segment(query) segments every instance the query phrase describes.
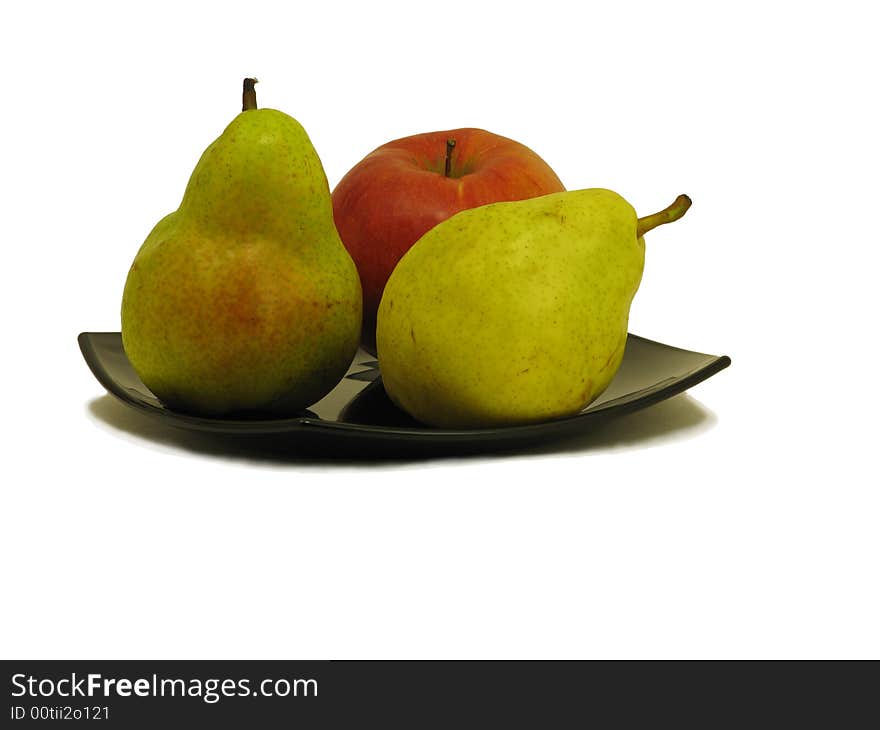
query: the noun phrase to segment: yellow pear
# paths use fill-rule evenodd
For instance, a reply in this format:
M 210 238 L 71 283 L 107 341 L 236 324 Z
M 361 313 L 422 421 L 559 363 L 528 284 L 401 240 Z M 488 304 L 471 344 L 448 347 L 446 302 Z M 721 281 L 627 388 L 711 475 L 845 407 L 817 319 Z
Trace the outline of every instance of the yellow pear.
M 641 220 L 626 199 L 607 189 L 587 189 L 551 194 L 527 200 L 492 204 L 458 213 L 427 232 L 401 259 L 388 281 L 377 314 L 377 347 L 380 370 L 388 397 L 417 420 L 436 427 L 461 428 L 524 424 L 578 413 L 607 387 L 624 357 L 630 305 L 640 283 L 644 265 L 644 233 L 659 224 L 679 219 L 691 205 L 687 196 L 680 196 L 669 208 Z

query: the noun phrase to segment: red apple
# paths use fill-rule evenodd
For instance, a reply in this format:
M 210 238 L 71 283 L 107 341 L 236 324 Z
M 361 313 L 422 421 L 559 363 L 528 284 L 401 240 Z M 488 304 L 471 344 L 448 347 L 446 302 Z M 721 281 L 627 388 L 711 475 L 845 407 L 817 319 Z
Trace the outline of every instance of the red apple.
M 360 271 L 363 294 L 363 326 L 362 341 L 365 348 L 375 353 L 376 312 L 386 283 L 394 267 L 411 246 L 428 230 L 459 211 L 495 202 L 519 200 L 562 191 L 564 186 L 549 165 L 529 148 L 517 142 L 481 129 L 465 128 L 420 134 L 392 141 L 374 150 L 346 174 L 333 191 L 332 198 L 335 222 L 341 238 Z

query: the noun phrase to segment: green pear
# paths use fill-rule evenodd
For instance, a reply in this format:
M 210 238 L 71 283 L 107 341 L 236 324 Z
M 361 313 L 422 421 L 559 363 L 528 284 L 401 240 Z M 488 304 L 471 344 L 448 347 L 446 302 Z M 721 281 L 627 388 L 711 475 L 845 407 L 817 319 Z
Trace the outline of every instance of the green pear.
M 644 265 L 644 233 L 657 225 L 682 217 L 691 201 L 682 195 L 665 211 L 640 219 L 628 201 L 608 189 L 587 189 L 551 194 L 529 200 L 491 204 L 458 213 L 427 232 L 401 259 L 388 281 L 377 314 L 377 347 L 380 370 L 388 397 L 420 422 L 439 427 L 460 428 L 524 424 L 578 413 L 608 386 L 621 362 L 626 344 L 630 305 L 640 283 Z
M 306 132 L 296 120 L 280 111 L 257 108 L 252 79 L 245 79 L 243 110 L 203 153 L 190 178 L 179 209 L 159 221 L 140 248 L 129 271 L 122 300 L 122 338 L 125 352 L 137 374 L 159 399 L 172 408 L 210 417 L 251 410 L 289 415 L 318 401 L 342 379 L 356 352 L 360 334 L 362 297 L 358 273 L 335 228 L 328 182 L 320 160 Z

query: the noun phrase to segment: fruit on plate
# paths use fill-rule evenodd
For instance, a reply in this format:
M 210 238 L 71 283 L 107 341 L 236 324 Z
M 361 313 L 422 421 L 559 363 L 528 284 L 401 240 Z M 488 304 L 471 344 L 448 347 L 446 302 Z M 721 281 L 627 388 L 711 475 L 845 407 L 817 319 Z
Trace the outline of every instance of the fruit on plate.
M 565 190 L 559 178 L 545 161 L 529 148 L 515 141 L 481 129 L 466 128 L 420 134 L 388 142 L 370 153 L 344 176 L 332 193 L 335 221 L 343 242 L 354 259 L 361 277 L 364 299 L 363 346 L 375 355 L 375 317 L 386 281 L 399 260 L 419 238 L 431 228 L 459 211 L 495 202 L 520 200 Z
M 128 273 L 122 301 L 122 336 L 125 352 L 138 375 L 160 400 L 173 409 L 211 417 L 253 410 L 281 414 L 296 413 L 320 399 L 341 379 L 354 357 L 360 333 L 362 300 L 358 273 L 334 226 L 328 183 L 320 160 L 303 127 L 293 118 L 277 110 L 256 108 L 255 79 L 244 80 L 243 110 L 203 153 L 190 178 L 179 208 L 159 221 L 140 248 Z
M 665 211 L 641 218 L 619 194 L 602 188 L 557 193 L 525 201 L 496 203 L 458 213 L 427 232 L 400 261 L 387 283 L 378 313 L 377 344 L 380 370 L 388 397 L 417 420 L 436 427 L 463 428 L 523 424 L 575 414 L 597 397 L 610 383 L 624 355 L 630 305 L 640 283 L 644 264 L 644 234 L 658 225 L 679 219 L 690 207 L 690 199 L 681 195 Z

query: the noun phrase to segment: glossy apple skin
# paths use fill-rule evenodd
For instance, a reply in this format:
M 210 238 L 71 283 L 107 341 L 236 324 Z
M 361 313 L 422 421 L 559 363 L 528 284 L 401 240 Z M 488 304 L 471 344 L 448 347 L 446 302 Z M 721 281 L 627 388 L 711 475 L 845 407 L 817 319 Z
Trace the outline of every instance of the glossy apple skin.
M 386 282 L 398 261 L 425 232 L 459 211 L 495 202 L 519 200 L 564 191 L 564 186 L 550 166 L 530 148 L 512 140 L 475 127 L 420 134 L 388 142 L 370 153 L 344 176 L 332 193 L 334 217 L 340 237 L 356 264 L 361 278 L 363 297 L 363 347 L 375 355 L 376 314 Z M 447 142 L 455 139 L 449 177 L 445 175 Z

